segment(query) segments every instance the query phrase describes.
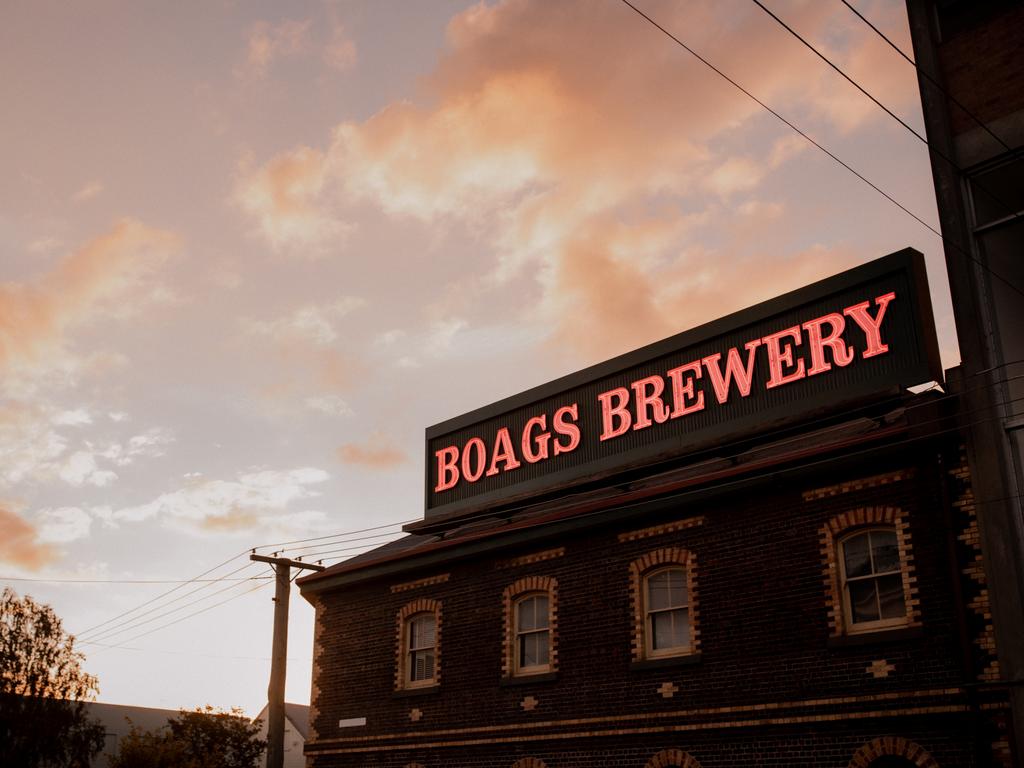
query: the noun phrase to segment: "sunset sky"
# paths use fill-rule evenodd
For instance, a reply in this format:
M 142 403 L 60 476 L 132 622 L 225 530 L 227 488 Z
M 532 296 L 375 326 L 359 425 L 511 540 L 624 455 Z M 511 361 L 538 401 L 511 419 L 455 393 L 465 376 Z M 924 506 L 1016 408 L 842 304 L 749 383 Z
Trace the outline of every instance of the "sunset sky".
M 690 56 L 619 0 L 212 2 L 100 2 L 8 4 L 0 33 L 0 410 L 0 583 L 52 605 L 79 640 L 104 701 L 166 708 L 239 705 L 254 715 L 266 700 L 273 605 L 270 580 L 154 584 L 140 581 L 266 577 L 270 571 L 241 554 L 253 546 L 320 536 L 328 564 L 388 538 L 423 511 L 423 436 L 426 426 L 908 245 L 926 254 L 944 366 L 959 362 L 939 239 Z M 747 0 L 635 0 L 647 13 L 931 225 L 938 224 L 926 148 Z M 890 108 L 923 133 L 915 71 L 838 0 L 772 0 L 768 5 Z M 293 591 L 287 700 L 309 701 L 312 609 Z M 859 0 L 854 5 L 909 54 L 910 46 L 903 1 Z

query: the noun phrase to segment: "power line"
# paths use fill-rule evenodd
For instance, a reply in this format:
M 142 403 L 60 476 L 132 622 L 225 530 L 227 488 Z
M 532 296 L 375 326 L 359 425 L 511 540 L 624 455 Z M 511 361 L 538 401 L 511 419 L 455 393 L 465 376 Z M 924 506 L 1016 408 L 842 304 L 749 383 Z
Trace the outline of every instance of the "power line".
M 855 169 L 775 110 L 762 101 L 724 72 L 640 9 L 629 0 L 620 0 L 628 7 L 703 64 L 807 141 L 834 161 L 874 190 L 935 235 L 944 243 L 950 245 L 1024 298 L 1024 292 L 1011 281 L 994 270 L 957 243 L 944 237 L 941 232 L 933 227 Z
M 309 557 L 316 557 L 318 562 L 322 560 L 327 555 L 345 552 L 352 552 L 352 557 L 391 542 L 382 542 L 378 544 L 364 544 L 351 547 L 335 549 L 327 551 L 314 553 Z M 399 532 L 395 532 L 397 537 Z
M 279 546 L 284 546 L 292 544 L 300 544 L 312 541 L 317 541 L 373 531 L 391 527 L 398 525 L 404 525 L 416 521 L 416 518 L 392 523 L 384 524 L 377 526 L 326 535 L 322 536 L 268 544 L 258 545 L 251 549 L 264 549 Z M 294 550 L 294 548 L 288 548 Z
M 226 582 L 234 575 L 255 566 L 251 561 L 220 577 L 203 580 L 202 578 L 244 555 L 237 555 L 209 569 L 193 579 L 187 580 L 174 589 L 168 591 L 78 635 L 80 641 L 91 643 L 99 639 L 123 634 L 220 594 L 237 585 L 238 580 L 227 587 L 202 596 L 171 609 L 172 606 L 217 584 Z M 295 541 L 325 540 L 320 544 L 311 546 L 326 546 L 346 542 L 351 539 L 337 538 L 345 534 L 337 533 L 330 535 Z M 195 588 L 186 591 L 171 600 L 160 601 L 188 584 L 197 584 Z M 350 533 L 358 533 L 368 530 L 377 530 L 398 525 L 398 522 L 354 531 Z M 259 578 L 264 577 L 248 577 L 240 581 Z M 147 611 L 142 608 L 152 605 Z M 362 540 L 357 537 L 350 540 Z M 279 544 L 263 546 L 281 546 Z M 377 534 L 380 536 L 392 534 Z
M 1000 420 L 1000 416 L 996 414 L 975 421 L 896 441 L 887 442 L 883 445 L 871 446 L 858 450 L 807 462 L 802 462 L 794 466 L 782 467 L 744 475 L 735 479 L 716 481 L 710 487 L 718 490 L 790 472 L 799 471 L 881 451 L 889 450 L 894 447 L 912 444 L 957 432 L 963 433 L 975 426 Z M 638 507 L 678 500 L 696 494 L 705 492 L 709 486 L 704 486 L 664 494 L 656 497 L 633 501 L 620 499 L 622 507 Z M 1020 396 L 957 414 L 965 416 L 1024 401 L 1024 396 Z M 950 416 L 944 415 L 937 418 L 924 421 L 911 425 L 914 429 L 949 420 Z M 576 521 L 604 514 L 608 509 L 602 508 L 573 516 Z M 1013 496 L 985 500 L 984 504 L 1024 497 L 1024 493 Z M 528 510 L 529 505 L 524 505 L 516 509 L 502 510 L 502 514 Z M 741 454 L 718 457 L 726 460 L 738 458 Z M 799 434 L 793 440 L 801 439 Z M 932 403 L 920 403 L 924 406 Z M 349 558 L 335 558 L 341 560 Z
M 124 645 L 115 645 L 100 643 L 92 643 L 100 648 L 116 649 L 163 655 L 179 656 L 231 660 L 269 661 L 272 657 L 266 656 L 249 656 L 201 653 L 186 651 L 174 651 L 162 649 L 135 647 Z M 311 658 L 302 658 L 289 657 L 288 662 L 312 662 Z
M 960 174 L 964 174 L 963 170 L 956 161 L 934 146 L 920 133 L 880 101 L 846 73 L 843 69 L 822 53 L 781 18 L 767 7 L 759 0 L 750 0 L 814 54 L 887 114 L 901 125 L 927 147 L 929 151 L 942 159 Z M 991 199 L 1000 205 L 1014 218 L 1020 217 L 1020 213 L 981 184 L 974 180 L 973 186 L 983 192 Z
M 14 577 L 0 576 L 0 582 L 9 581 L 43 583 L 97 584 L 186 584 L 196 582 L 202 582 L 217 583 L 223 581 L 240 581 L 269 579 L 273 577 L 247 577 L 227 579 L 200 579 L 178 580 L 139 579 L 133 580 L 103 579 L 79 579 Z
M 913 443 L 964 429 L 991 421 L 997 417 L 990 417 L 978 421 L 925 435 L 921 435 L 881 446 L 874 446 L 851 453 L 821 459 L 793 468 L 783 468 L 720 483 L 715 487 L 726 487 L 750 480 L 802 469 L 813 466 L 831 463 L 905 444 Z M 146 650 L 132 648 L 126 644 L 220 606 L 258 590 L 267 587 L 268 583 L 262 583 L 249 590 L 207 607 L 125 640 L 123 644 L 114 644 L 84 643 L 98 645 L 100 652 L 111 649 L 132 650 Z M 681 492 L 664 496 L 651 500 L 643 500 L 629 506 L 640 506 L 672 499 L 679 499 L 699 492 L 704 489 L 691 489 Z M 1016 494 L 1010 496 L 974 501 L 978 505 L 1023 498 L 1024 494 Z M 579 516 L 583 518 L 603 514 L 606 510 L 599 510 Z M 1024 398 L 1016 398 L 1007 402 L 1014 402 Z
M 979 118 L 951 94 L 935 79 L 918 65 L 915 60 L 907 54 L 859 11 L 846 0 L 840 0 L 844 5 L 869 27 L 899 55 L 915 68 L 915 70 L 973 121 L 1006 150 L 1017 156 L 1020 151 L 1011 147 L 1001 138 L 992 131 L 988 125 Z
M 119 614 L 101 623 L 88 628 L 77 635 L 82 636 L 113 622 L 161 599 L 177 591 L 189 583 L 193 583 L 205 576 L 234 561 L 246 555 L 248 551 L 246 550 L 201 573 L 193 579 L 183 583 L 144 602 L 133 608 Z
M 300 547 L 284 547 L 279 550 L 280 553 L 286 552 L 290 553 L 294 553 L 306 550 L 311 550 L 333 545 L 361 541 L 366 541 L 390 536 L 394 535 L 397 531 L 393 530 L 367 536 L 346 538 L 338 538 L 316 544 L 307 545 Z M 308 557 L 316 553 L 306 553 L 299 556 L 302 557 Z M 337 537 L 342 534 L 336 534 Z
M 129 643 L 153 633 L 179 623 L 193 617 L 201 614 L 258 590 L 269 586 L 269 582 L 264 582 L 251 589 L 228 598 L 224 600 L 162 625 L 151 629 L 123 641 L 125 643 Z M 102 647 L 99 652 L 115 648 L 119 649 L 123 647 L 122 645 L 111 645 Z M 81 644 L 93 644 L 88 641 L 85 641 Z
M 190 606 L 211 598 L 224 592 L 239 586 L 239 582 L 233 582 L 223 588 L 183 604 L 169 611 L 164 612 L 143 621 L 139 621 L 143 617 L 170 606 L 179 600 L 190 595 L 207 588 L 212 585 L 203 585 L 182 597 L 163 605 L 156 606 L 152 609 L 95 634 L 91 635 L 91 639 L 82 642 L 92 642 L 97 639 L 125 633 L 169 615 L 176 613 Z M 239 572 L 241 568 L 231 573 Z
M 964 430 L 977 425 L 999 419 L 997 415 L 965 424 L 960 424 L 951 428 L 888 443 L 881 446 L 873 446 L 857 451 L 801 464 L 796 467 L 784 467 L 718 483 L 715 487 L 722 488 L 756 479 L 830 463 L 858 456 L 889 449 L 895 446 L 905 445 L 947 434 Z M 131 648 L 124 644 L 158 631 L 205 612 L 264 587 L 267 583 L 261 583 L 251 589 L 228 598 L 224 600 L 136 635 L 120 644 L 106 644 L 93 641 L 82 641 L 86 645 L 95 645 L 102 649 L 115 649 L 144 650 Z M 667 499 L 678 499 L 700 492 L 705 489 L 690 489 L 652 499 L 641 500 L 629 506 L 640 506 L 663 501 Z M 1024 397 L 1017 397 L 960 414 L 964 416 L 1024 400 Z M 946 420 L 949 416 L 943 416 L 913 425 L 919 427 Z M 1008 381 L 1024 378 L 1022 375 L 973 388 L 978 389 Z M 981 500 L 976 503 L 990 503 L 1019 497 L 1019 495 L 996 499 Z M 146 621 L 119 632 L 110 631 L 115 635 L 128 632 L 150 622 Z M 189 604 L 196 603 L 237 586 L 233 584 L 225 589 Z M 924 403 L 908 406 L 906 410 L 933 404 L 934 400 Z M 603 513 L 605 510 L 598 510 L 579 516 L 582 518 Z M 151 621 L 176 612 L 188 606 L 183 606 L 174 611 L 155 617 Z M 944 394 L 943 399 L 962 395 L 963 393 Z M 1022 361 L 1013 361 L 999 367 L 1007 367 Z M 347 558 L 329 558 L 342 560 Z M 793 440 L 799 439 L 798 435 Z

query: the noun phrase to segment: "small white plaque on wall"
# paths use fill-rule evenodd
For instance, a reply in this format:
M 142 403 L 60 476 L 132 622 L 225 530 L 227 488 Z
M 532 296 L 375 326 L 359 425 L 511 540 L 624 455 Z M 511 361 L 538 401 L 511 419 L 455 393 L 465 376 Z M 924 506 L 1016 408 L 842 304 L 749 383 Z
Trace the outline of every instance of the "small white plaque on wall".
M 367 722 L 366 717 L 355 718 L 343 719 L 339 721 L 339 727 L 342 728 L 365 726 Z

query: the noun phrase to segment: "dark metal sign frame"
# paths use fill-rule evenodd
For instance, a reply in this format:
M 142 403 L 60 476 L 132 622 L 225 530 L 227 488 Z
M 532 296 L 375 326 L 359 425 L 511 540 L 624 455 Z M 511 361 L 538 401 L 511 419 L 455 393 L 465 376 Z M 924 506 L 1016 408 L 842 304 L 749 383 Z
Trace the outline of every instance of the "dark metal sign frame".
M 432 524 L 707 449 L 715 443 L 744 436 L 888 394 L 905 387 L 941 379 L 942 373 L 923 256 L 913 249 L 905 249 L 438 424 L 426 429 L 425 524 Z M 677 371 L 688 363 L 698 369 L 686 379 L 690 404 L 701 393 L 707 405 L 698 412 L 636 428 L 639 412 L 657 414 L 658 402 L 642 401 L 662 376 L 665 403 L 683 380 Z M 868 314 L 847 312 L 844 334 L 831 348 L 826 340 L 830 325 L 817 324 L 818 375 L 794 376 L 796 369 L 813 370 L 809 325 L 844 312 L 868 301 Z M 752 372 L 748 394 L 735 391 L 737 380 L 725 379 L 726 400 L 717 400 L 711 374 L 727 373 L 730 349 Z M 476 438 L 487 447 L 465 465 L 478 479 L 435 492 L 460 473 L 455 459 L 446 470 L 443 463 Z M 540 421 L 529 422 L 540 414 L 550 435 L 544 460 L 524 461 L 525 443 L 541 434 Z M 868 357 L 872 312 L 887 349 Z M 629 419 L 635 426 L 609 438 L 611 426 L 621 427 Z M 485 476 L 483 465 L 497 468 L 500 460 L 504 471 Z M 562 417 L 563 433 L 553 431 L 555 416 Z M 847 341 L 854 357 L 843 364 Z M 618 421 L 608 412 L 619 405 Z M 895 293 L 887 305 L 877 299 Z M 575 418 L 564 408 L 576 404 Z M 637 384 L 649 378 L 649 391 Z M 616 401 L 611 391 L 625 393 Z M 564 449 L 554 456 L 556 444 Z

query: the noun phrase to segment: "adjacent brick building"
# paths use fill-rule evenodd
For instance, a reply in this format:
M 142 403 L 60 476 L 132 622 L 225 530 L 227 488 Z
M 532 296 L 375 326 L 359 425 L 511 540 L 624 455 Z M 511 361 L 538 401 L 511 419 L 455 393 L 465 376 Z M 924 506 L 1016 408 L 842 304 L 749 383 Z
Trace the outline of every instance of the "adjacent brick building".
M 874 315 L 885 351 L 843 358 L 861 336 L 841 336 L 842 316 L 831 312 L 831 356 L 814 363 L 812 318 L 780 369 L 754 355 L 809 306 L 823 312 L 835 296 L 851 319 L 860 273 L 767 304 L 689 335 L 632 354 L 428 432 L 428 512 L 407 537 L 299 581 L 316 614 L 314 677 L 307 758 L 311 766 L 534 768 L 752 766 L 981 766 L 1008 759 L 1005 693 L 978 684 L 999 675 L 978 538 L 975 495 L 956 418 L 960 396 L 936 388 L 911 396 L 898 380 L 930 368 L 885 374 L 879 366 L 898 355 L 896 337 L 930 347 L 928 322 L 903 335 L 912 301 L 904 283 L 893 291 L 891 326 L 883 326 L 884 304 Z M 634 378 L 629 418 L 635 430 L 677 425 L 649 372 L 698 352 L 702 364 L 669 369 L 680 415 L 715 405 L 709 383 L 722 355 L 707 353 L 719 342 L 750 337 L 753 331 L 767 334 L 747 343 L 746 394 L 741 366 L 725 377 L 719 413 L 657 445 L 619 429 L 627 407 L 607 394 Z M 458 498 L 438 492 L 457 472 L 484 480 L 484 460 L 449 461 L 449 443 L 473 456 L 469 435 L 483 435 L 492 448 L 489 477 L 500 487 L 465 488 Z M 850 402 L 829 376 L 848 366 L 851 376 L 888 375 L 902 386 Z M 565 401 L 579 414 L 575 437 L 568 428 L 536 446 L 544 404 Z M 701 429 L 718 434 L 747 406 L 765 417 L 742 431 L 700 443 Z M 537 467 L 574 443 L 580 452 L 550 483 Z M 497 423 L 523 427 L 522 453 L 507 450 Z M 606 451 L 616 430 L 634 442 L 609 465 Z M 823 373 L 810 384 L 795 377 L 807 346 L 806 369 Z M 786 381 L 792 389 L 758 391 L 752 381 Z M 600 391 L 601 408 L 588 415 L 585 393 Z M 501 477 L 519 456 L 532 464 Z
M 1024 3 L 1019 0 L 908 0 L 907 7 L 919 82 L 960 351 L 963 380 L 973 382 L 964 392 L 963 411 L 976 416 L 964 420 L 964 437 L 976 483 L 985 490 L 986 501 L 979 509 L 979 539 L 985 564 L 991 575 L 992 625 L 999 652 L 1000 674 L 987 684 L 1005 690 L 1011 698 L 1018 753 L 1024 743 L 1024 457 L 1024 257 L 1024 32 Z

